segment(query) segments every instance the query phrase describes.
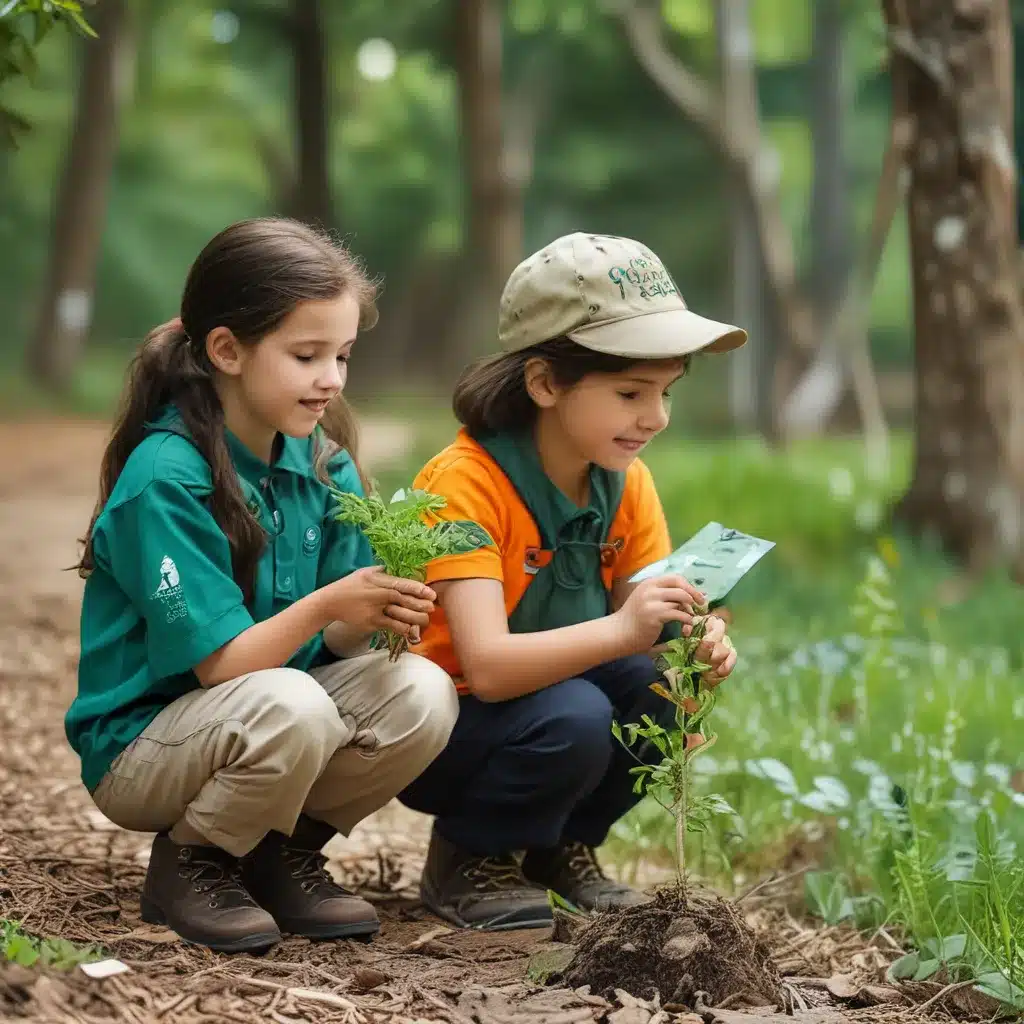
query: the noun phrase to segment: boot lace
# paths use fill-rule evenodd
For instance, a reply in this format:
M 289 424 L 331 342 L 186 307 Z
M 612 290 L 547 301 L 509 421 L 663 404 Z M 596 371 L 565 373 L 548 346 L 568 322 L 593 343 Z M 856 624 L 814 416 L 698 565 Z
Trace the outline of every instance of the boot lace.
M 242 903 L 253 903 L 252 899 L 244 885 L 237 860 L 225 854 L 202 847 L 184 847 L 179 854 L 179 876 L 189 881 L 196 893 L 209 895 L 210 908 L 217 909 L 225 896 L 231 895 L 239 898 Z
M 282 856 L 292 878 L 296 879 L 304 892 L 311 893 L 320 888 L 326 890 L 326 895 L 341 896 L 352 896 L 351 891 L 338 884 L 325 868 L 328 859 L 318 850 L 304 850 L 286 846 L 282 850 Z
M 468 862 L 463 868 L 462 874 L 480 892 L 499 892 L 518 887 L 527 888 L 528 883 L 518 862 L 513 857 L 503 856 L 492 856 Z
M 568 843 L 565 849 L 567 867 L 577 881 L 584 884 L 607 881 L 606 876 L 597 861 L 595 851 L 590 847 L 578 842 Z

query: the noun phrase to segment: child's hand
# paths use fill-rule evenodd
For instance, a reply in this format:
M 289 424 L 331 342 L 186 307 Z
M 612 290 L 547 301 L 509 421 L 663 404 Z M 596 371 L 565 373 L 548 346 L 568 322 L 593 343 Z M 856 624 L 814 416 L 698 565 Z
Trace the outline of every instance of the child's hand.
M 694 622 L 695 608 L 705 604 L 705 596 L 681 576 L 669 575 L 646 580 L 638 584 L 621 607 L 612 617 L 623 631 L 624 648 L 633 653 L 648 652 L 659 638 L 665 624 L 669 622 L 680 622 L 685 626 Z
M 715 689 L 731 672 L 736 665 L 737 655 L 726 633 L 726 623 L 716 615 L 709 615 L 705 621 L 705 633 L 695 655 L 695 660 L 712 667 L 701 677 L 707 687 Z
M 328 612 L 333 620 L 346 622 L 357 630 L 369 632 L 385 629 L 409 638 L 412 643 L 418 643 L 420 630 L 428 625 L 430 616 L 435 606 L 436 596 L 433 590 L 420 582 L 388 575 L 380 567 L 370 567 L 356 571 L 320 590 Z

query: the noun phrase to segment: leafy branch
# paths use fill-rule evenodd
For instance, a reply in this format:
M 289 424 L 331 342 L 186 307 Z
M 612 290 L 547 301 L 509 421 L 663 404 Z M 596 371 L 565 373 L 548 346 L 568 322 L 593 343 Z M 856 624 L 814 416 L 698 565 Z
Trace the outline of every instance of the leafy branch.
M 21 77 L 33 80 L 38 70 L 35 51 L 52 29 L 59 24 L 64 24 L 84 35 L 95 38 L 96 34 L 84 17 L 81 4 L 75 0 L 0 0 L 0 88 Z M 8 146 L 16 145 L 18 134 L 28 131 L 31 126 L 23 117 L 0 103 L 0 130 Z
M 332 490 L 336 505 L 335 520 L 358 527 L 363 532 L 378 563 L 392 576 L 424 581 L 428 564 L 435 559 L 447 555 L 469 552 L 494 543 L 487 532 L 473 521 L 442 521 L 436 514 L 447 506 L 444 497 L 420 490 L 399 490 L 387 504 L 376 491 L 365 497 L 352 493 Z M 406 637 L 385 630 L 385 638 L 391 660 L 395 660 L 408 646 Z
M 706 831 L 713 815 L 736 813 L 726 800 L 717 794 L 709 794 L 696 799 L 691 799 L 690 786 L 691 763 L 697 755 L 711 748 L 717 740 L 717 734 L 708 732 L 708 718 L 716 703 L 716 693 L 703 679 L 710 667 L 696 659 L 706 631 L 706 617 L 695 622 L 691 635 L 669 642 L 660 658 L 664 682 L 651 683 L 651 689 L 674 706 L 675 729 L 667 729 L 645 714 L 640 723 L 612 724 L 613 735 L 639 763 L 630 771 L 635 777 L 634 792 L 645 792 L 675 816 L 675 840 L 677 876 L 681 886 L 686 882 L 685 833 Z M 631 750 L 640 738 L 663 755 L 661 761 L 652 765 Z

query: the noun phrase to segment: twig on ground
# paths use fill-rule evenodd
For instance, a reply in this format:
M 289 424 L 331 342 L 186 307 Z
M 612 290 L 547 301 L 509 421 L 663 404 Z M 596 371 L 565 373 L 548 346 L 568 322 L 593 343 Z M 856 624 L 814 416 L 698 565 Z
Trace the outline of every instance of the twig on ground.
M 893 939 L 884 926 L 880 926 L 870 939 L 869 943 L 880 936 L 890 948 L 902 955 L 904 951 L 903 947 Z
M 297 966 L 306 966 L 325 980 L 336 986 L 338 988 L 346 990 L 351 986 L 352 977 L 341 978 L 316 964 L 311 964 L 307 965 L 294 965 Z
M 714 1009 L 726 1009 L 730 1007 L 744 999 L 755 1002 L 757 997 L 746 990 L 740 990 L 730 994 L 715 1004 Z
M 734 903 L 738 904 L 765 889 L 774 887 L 803 874 L 809 870 L 809 866 L 805 866 L 794 871 L 780 876 L 774 876 L 757 883 L 735 898 Z
M 923 1013 L 952 993 L 971 986 L 975 984 L 976 979 L 971 979 L 948 984 L 922 1004 L 914 1009 L 919 1013 Z
M 451 1006 L 442 999 L 418 985 L 413 985 L 414 990 L 418 996 L 448 1015 L 449 1019 L 459 1024 L 473 1024 L 473 1021 Z
M 296 998 L 303 998 L 321 1002 L 343 1009 L 358 1011 L 359 1007 L 350 1000 L 337 994 L 290 986 L 245 975 L 232 975 L 230 980 L 240 985 L 247 985 L 272 991 L 279 991 Z
M 789 997 L 791 1012 L 793 1009 L 808 1010 L 808 1004 L 796 987 L 787 980 L 782 985 L 784 991 Z

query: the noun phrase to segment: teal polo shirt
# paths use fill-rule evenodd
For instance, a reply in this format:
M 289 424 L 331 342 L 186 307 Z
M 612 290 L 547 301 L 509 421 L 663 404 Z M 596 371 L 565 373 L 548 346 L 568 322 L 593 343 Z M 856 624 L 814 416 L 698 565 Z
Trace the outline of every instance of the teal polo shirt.
M 249 509 L 266 531 L 267 541 L 257 569 L 254 597 L 248 605 L 233 577 L 229 545 L 207 504 L 213 489 L 210 466 L 192 442 L 176 410 L 170 407 L 150 426 L 146 437 L 131 454 L 92 531 L 95 568 L 86 582 L 81 617 L 78 693 L 65 718 L 66 736 L 81 759 L 83 784 L 93 792 L 116 757 L 172 702 L 200 685 L 192 668 L 253 624 L 273 616 L 298 599 L 375 561 L 365 538 L 357 528 L 333 521 L 330 489 L 316 477 L 313 467 L 313 439 L 282 438 L 274 464 L 265 464 L 228 432 L 228 447 Z M 351 458 L 343 451 L 331 461 L 328 472 L 337 489 L 363 494 L 359 477 Z M 293 654 L 286 664 L 304 671 L 334 659 L 318 634 Z

